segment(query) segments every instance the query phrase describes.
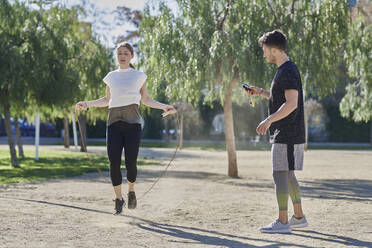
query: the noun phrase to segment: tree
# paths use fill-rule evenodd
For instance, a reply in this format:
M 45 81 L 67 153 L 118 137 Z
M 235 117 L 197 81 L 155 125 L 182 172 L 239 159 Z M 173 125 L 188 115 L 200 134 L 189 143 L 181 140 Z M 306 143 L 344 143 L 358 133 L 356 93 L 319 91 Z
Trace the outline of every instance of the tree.
M 119 35 L 116 39 L 116 43 L 119 43 L 123 41 L 129 41 L 135 39 L 137 39 L 139 35 L 138 30 L 142 19 L 142 15 L 141 11 L 137 10 L 133 10 L 127 7 L 123 6 L 118 6 L 114 12 L 117 16 L 115 18 L 118 24 L 122 25 L 125 23 L 129 23 L 133 26 L 133 30 L 126 31 L 126 34 Z
M 347 34 L 347 18 L 349 13 L 346 2 L 340 1 L 256 1 L 252 0 L 220 1 L 203 0 L 199 1 L 185 0 L 178 0 L 180 15 L 176 17 L 164 3 L 159 6 L 159 15 L 151 17 L 149 8 L 145 9 L 140 31 L 142 38 L 140 49 L 144 56 L 143 63 L 150 77 L 149 86 L 152 91 L 156 93 L 158 86 L 163 79 L 169 82 L 166 91 L 168 98 L 195 102 L 203 96 L 206 103 L 218 99 L 224 107 L 225 131 L 226 146 L 228 155 L 228 175 L 234 177 L 238 175 L 232 107 L 232 101 L 241 102 L 244 95 L 238 82 L 247 81 L 259 86 L 268 87 L 275 68 L 264 61 L 261 49 L 257 43 L 258 38 L 266 31 L 281 28 L 289 37 L 289 55 L 298 65 L 304 76 L 304 87 L 306 91 L 316 95 L 324 96 L 333 91 L 337 83 L 336 76 L 330 72 L 335 70 L 344 40 Z
M 26 29 L 34 24 L 32 21 L 27 22 L 27 20 L 32 19 L 33 13 L 26 8 L 24 4 L 20 4 L 17 2 L 12 5 L 7 0 L 0 0 L 0 7 L 0 72 L 1 76 L 0 81 L 0 104 L 1 104 L 5 119 L 5 124 L 11 158 L 11 165 L 14 167 L 19 167 L 19 163 L 17 158 L 11 125 L 11 107 L 12 103 L 16 103 L 19 106 L 22 101 L 26 98 L 26 88 L 24 88 L 23 80 L 25 75 L 23 69 L 25 66 L 25 62 L 23 58 L 24 44 L 28 37 Z
M 82 91 L 86 95 L 105 91 L 101 80 L 112 64 L 112 53 L 100 44 L 90 31 L 90 24 L 79 22 L 78 17 L 81 10 L 78 6 L 68 9 L 63 6 L 52 2 L 38 1 L 39 9 L 35 9 L 17 1 L 10 2 L 1 0 L 0 9 L 0 48 L 1 58 L 0 71 L 1 75 L 0 86 L 1 104 L 4 113 L 12 166 L 18 166 L 10 121 L 10 115 L 18 117 L 20 112 L 32 120 L 38 111 L 46 118 L 51 118 L 71 112 L 73 104 L 82 95 Z M 99 81 L 102 86 L 96 87 Z M 44 8 L 44 4 L 49 5 Z
M 87 100 L 100 98 L 105 95 L 106 86 L 102 80 L 108 72 L 112 70 L 114 66 L 113 54 L 112 51 L 100 44 L 95 37 L 90 37 L 89 42 L 88 40 L 86 46 L 88 49 L 85 54 L 86 55 L 80 66 L 76 67 L 81 70 L 78 78 L 79 90 L 78 94 L 75 98 L 76 100 L 87 99 Z M 95 122 L 98 119 L 106 119 L 107 115 L 107 109 L 103 108 L 98 108 L 93 111 L 84 112 L 79 114 L 79 121 L 84 140 L 86 137 L 86 125 L 87 121 Z M 86 152 L 86 147 L 83 147 L 83 143 L 86 144 L 86 142 L 81 142 L 81 150 Z
M 56 5 L 46 9 L 42 10 L 40 18 L 43 27 L 41 35 L 44 47 L 44 55 L 40 56 L 38 61 L 47 62 L 50 68 L 45 68 L 42 64 L 38 64 L 37 68 L 43 72 L 44 80 L 39 83 L 51 85 L 50 87 L 38 85 L 33 88 L 34 99 L 39 106 L 46 106 L 39 109 L 46 118 L 62 117 L 65 122 L 70 121 L 74 103 L 83 98 L 90 97 L 96 98 L 105 92 L 105 88 L 102 79 L 112 67 L 112 52 L 101 44 L 98 38 L 92 31 L 91 23 L 79 21 L 78 17 L 83 11 L 79 6 L 68 9 L 63 6 Z M 88 119 L 94 121 L 98 118 L 101 119 L 106 117 L 104 111 L 95 111 L 87 114 L 85 113 L 78 116 L 84 140 L 86 137 L 86 123 Z M 81 141 L 81 150 L 86 152 L 85 142 Z M 69 139 L 69 134 L 66 130 L 65 135 L 65 140 Z
M 372 38 L 372 4 L 365 3 L 365 5 L 360 6 L 359 12 L 355 18 L 350 24 L 350 30 L 348 38 L 349 41 L 345 51 L 345 59 L 348 66 L 348 75 L 355 81 L 346 87 L 346 93 L 340 104 L 340 109 L 342 116 L 353 119 L 356 122 L 372 120 Z M 371 144 L 372 142 L 372 123 L 371 125 Z

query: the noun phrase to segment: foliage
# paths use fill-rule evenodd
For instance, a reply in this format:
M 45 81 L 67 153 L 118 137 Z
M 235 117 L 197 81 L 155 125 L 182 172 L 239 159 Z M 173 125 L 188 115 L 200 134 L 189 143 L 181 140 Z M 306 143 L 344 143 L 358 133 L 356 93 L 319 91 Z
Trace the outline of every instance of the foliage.
M 269 65 L 264 61 L 261 50 L 256 41 L 265 31 L 269 31 L 275 28 L 281 28 L 287 35 L 289 40 L 288 51 L 291 58 L 298 66 L 304 77 L 307 92 L 324 96 L 332 92 L 337 84 L 337 76 L 334 72 L 338 67 L 339 60 L 342 56 L 341 52 L 347 33 L 347 20 L 349 12 L 346 2 L 340 1 L 238 1 L 195 1 L 179 0 L 178 4 L 182 14 L 176 17 L 165 4 L 161 4 L 159 10 L 160 14 L 152 17 L 148 7 L 144 13 L 144 17 L 139 31 L 143 38 L 139 48 L 143 52 L 142 63 L 150 77 L 150 88 L 156 95 L 158 86 L 164 78 L 169 83 L 166 90 L 166 95 L 171 99 L 195 102 L 204 94 L 206 103 L 218 99 L 223 102 L 227 87 L 234 73 L 234 68 L 238 69 L 240 81 L 247 81 L 260 86 L 268 87 L 275 68 Z M 242 95 L 239 84 L 235 89 L 235 100 L 239 101 Z
M 351 28 L 348 40 L 349 40 L 345 54 L 345 58 L 348 65 L 348 70 L 349 76 L 355 80 L 353 83 L 348 85 L 346 89 L 346 94 L 340 104 L 340 109 L 342 116 L 351 118 L 356 121 L 364 121 L 366 122 L 372 119 L 372 24 L 367 25 L 364 18 L 360 17 L 355 23 L 351 24 Z
M 76 6 L 69 9 L 59 4 L 44 4 L 43 1 L 36 2 L 40 8 L 36 9 L 17 1 L 12 2 L 1 0 L 0 36 L 1 60 L 0 70 L 1 74 L 0 87 L 5 84 L 9 85 L 10 104 L 14 112 L 33 119 L 37 111 L 41 112 L 43 118 L 62 117 L 64 112 L 69 111 L 75 102 L 83 97 L 97 97 L 105 94 L 105 87 L 101 80 L 113 66 L 112 52 L 101 44 L 92 32 L 90 23 L 80 22 L 79 17 L 83 12 L 81 8 Z M 94 119 L 98 116 L 88 115 Z M 101 117 L 106 115 L 101 113 Z

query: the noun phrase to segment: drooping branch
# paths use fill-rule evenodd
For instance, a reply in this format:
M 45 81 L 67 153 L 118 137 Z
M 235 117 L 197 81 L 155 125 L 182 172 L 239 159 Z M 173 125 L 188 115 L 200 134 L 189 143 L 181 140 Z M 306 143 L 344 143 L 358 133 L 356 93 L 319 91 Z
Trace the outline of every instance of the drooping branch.
M 294 13 L 295 2 L 298 0 L 293 0 L 292 2 L 291 11 L 292 16 Z
M 116 43 L 119 43 L 123 41 L 127 41 L 133 39 L 131 38 L 139 37 L 139 33 L 137 29 L 136 31 L 127 31 L 127 35 L 121 35 L 116 38 Z
M 273 8 L 270 2 L 271 1 L 267 1 L 267 3 L 274 17 L 274 20 L 277 26 L 278 29 L 281 25 L 282 27 L 282 25 L 279 21 L 274 9 Z
M 224 10 L 224 15 L 221 20 L 221 22 L 220 20 L 217 24 L 217 30 L 222 31 L 223 31 L 224 24 L 230 9 L 230 0 L 228 0 L 227 3 L 226 8 Z

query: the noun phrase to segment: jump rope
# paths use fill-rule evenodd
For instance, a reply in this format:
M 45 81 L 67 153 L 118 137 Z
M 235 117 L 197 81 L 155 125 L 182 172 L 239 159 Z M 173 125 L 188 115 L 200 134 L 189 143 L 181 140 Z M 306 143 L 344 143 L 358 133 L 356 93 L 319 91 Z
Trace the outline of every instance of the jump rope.
M 161 173 L 152 184 L 141 196 L 137 198 L 139 200 L 143 198 L 150 192 L 163 176 L 164 176 L 171 164 L 173 162 L 180 147 L 180 138 L 178 132 L 177 133 L 177 143 L 176 148 L 170 160 L 167 165 Z M 85 151 L 85 153 L 90 163 L 93 164 L 97 171 L 106 182 L 110 182 L 107 178 L 92 159 L 87 151 Z M 82 145 L 82 146 L 86 148 L 86 144 L 83 135 L 79 119 L 77 115 L 76 116 L 76 111 L 74 111 L 78 124 L 81 139 Z M 177 127 L 179 131 L 180 129 L 180 123 L 179 119 L 178 112 L 175 112 L 175 117 L 177 121 Z M 253 108 L 255 104 L 253 97 L 249 94 L 250 104 Z M 250 91 L 252 89 L 247 84 L 243 84 L 242 86 L 246 91 Z M 164 118 L 171 113 L 165 111 L 162 115 L 163 119 Z
M 161 173 L 152 184 L 141 196 L 136 199 L 140 200 L 141 199 L 150 192 L 159 181 L 164 175 L 167 171 L 171 164 L 173 162 L 180 147 L 180 140 L 178 132 L 177 133 L 177 145 L 175 150 L 170 160 L 167 165 L 162 171 Z M 97 171 L 106 182 L 110 182 L 108 179 L 96 164 L 91 158 L 89 154 L 86 149 L 85 153 L 90 163 L 95 167 Z M 76 111 L 74 111 L 78 124 L 80 135 L 82 146 L 86 148 L 86 145 L 85 140 L 83 137 L 83 135 L 79 119 L 77 115 L 76 116 Z M 177 127 L 179 131 L 180 129 L 180 123 L 179 119 L 178 112 L 175 112 L 175 117 L 177 121 Z M 164 118 L 171 113 L 165 111 L 162 115 L 163 119 Z

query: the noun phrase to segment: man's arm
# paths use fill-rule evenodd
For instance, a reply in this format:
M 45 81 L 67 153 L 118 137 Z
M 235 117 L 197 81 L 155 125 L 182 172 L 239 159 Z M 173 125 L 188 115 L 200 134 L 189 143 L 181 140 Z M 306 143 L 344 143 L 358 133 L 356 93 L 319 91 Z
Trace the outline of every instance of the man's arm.
M 267 129 L 270 127 L 271 123 L 278 121 L 286 117 L 296 109 L 298 105 L 298 91 L 294 89 L 289 89 L 291 90 L 285 90 L 285 95 L 286 101 L 276 112 L 269 116 L 263 121 L 259 124 L 256 130 L 257 133 L 262 135 L 266 133 Z

